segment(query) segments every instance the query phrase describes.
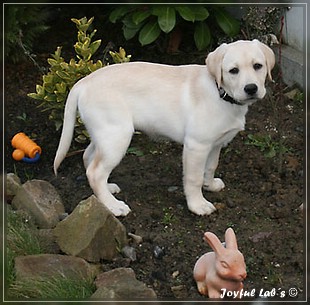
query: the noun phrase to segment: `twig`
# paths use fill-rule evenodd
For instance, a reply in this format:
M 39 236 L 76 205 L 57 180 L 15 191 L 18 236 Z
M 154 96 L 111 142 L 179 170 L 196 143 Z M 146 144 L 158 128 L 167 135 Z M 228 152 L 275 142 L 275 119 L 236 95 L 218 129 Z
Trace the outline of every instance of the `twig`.
M 283 16 L 282 14 L 281 19 L 279 38 L 279 42 L 278 61 L 278 66 L 279 70 L 278 75 L 278 85 L 275 87 L 278 87 L 276 91 L 278 93 L 277 96 L 278 101 L 277 103 L 278 107 L 282 107 L 283 105 L 283 99 L 284 95 L 283 90 L 283 83 L 282 62 L 282 48 L 283 38 L 284 18 L 284 14 Z M 283 149 L 285 140 L 283 136 L 283 122 L 279 116 L 280 111 L 277 111 L 278 115 L 278 123 L 277 121 L 279 136 L 279 149 L 280 147 L 278 154 L 278 166 L 277 170 L 279 174 L 281 174 L 283 169 L 283 156 L 284 154 Z
M 78 150 L 70 152 L 66 154 L 66 158 L 69 157 L 82 153 L 86 150 L 84 149 L 80 149 L 82 150 Z
M 24 44 L 23 45 L 22 39 L 23 35 L 21 30 L 19 31 L 18 42 L 20 46 L 24 52 L 24 53 L 32 62 L 38 69 L 42 74 L 45 74 L 45 68 L 40 66 L 36 61 L 34 58 L 34 55 L 29 52 Z

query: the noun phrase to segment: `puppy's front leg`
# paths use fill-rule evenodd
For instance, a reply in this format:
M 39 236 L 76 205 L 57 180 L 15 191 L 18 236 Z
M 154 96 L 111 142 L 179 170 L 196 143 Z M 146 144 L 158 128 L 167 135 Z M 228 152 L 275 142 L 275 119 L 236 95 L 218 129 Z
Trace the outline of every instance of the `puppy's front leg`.
M 207 146 L 192 140 L 185 142 L 183 150 L 183 160 L 184 182 L 184 190 L 186 197 L 189 210 L 198 215 L 208 215 L 216 210 L 212 203 L 207 201 L 203 196 L 202 192 L 202 188 L 204 179 L 204 172 L 206 160 L 206 156 L 209 154 L 210 148 Z
M 212 149 L 207 157 L 204 176 L 204 181 L 203 186 L 206 190 L 214 192 L 217 192 L 223 189 L 225 186 L 224 182 L 219 178 L 214 178 L 214 174 L 216 169 L 218 165 L 220 152 L 221 150 L 221 146 L 217 146 L 212 148 Z

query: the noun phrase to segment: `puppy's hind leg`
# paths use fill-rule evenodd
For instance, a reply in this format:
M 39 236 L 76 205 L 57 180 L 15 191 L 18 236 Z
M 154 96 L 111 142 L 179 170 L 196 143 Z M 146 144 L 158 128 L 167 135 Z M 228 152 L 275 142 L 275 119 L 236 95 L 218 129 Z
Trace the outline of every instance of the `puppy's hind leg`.
M 86 172 L 90 185 L 98 199 L 116 216 L 125 216 L 130 212 L 130 208 L 122 201 L 117 200 L 111 193 L 111 191 L 117 191 L 116 185 L 110 184 L 110 186 L 107 182 L 110 174 L 115 167 L 119 164 L 127 149 L 130 143 L 131 137 L 133 133 L 132 129 L 129 129 L 123 126 L 119 126 L 112 129 L 110 127 L 109 132 L 101 132 L 99 137 L 97 133 L 96 144 L 94 154 Z
M 92 141 L 86 149 L 83 155 L 83 160 L 86 171 L 94 157 L 95 151 L 95 146 L 93 142 Z M 115 193 L 119 193 L 121 190 L 116 183 L 108 183 L 108 187 L 109 191 L 113 194 Z
M 94 156 L 95 150 L 95 146 L 92 141 L 85 150 L 84 154 L 83 155 L 83 161 L 85 169 L 87 170 L 87 169 L 91 162 Z

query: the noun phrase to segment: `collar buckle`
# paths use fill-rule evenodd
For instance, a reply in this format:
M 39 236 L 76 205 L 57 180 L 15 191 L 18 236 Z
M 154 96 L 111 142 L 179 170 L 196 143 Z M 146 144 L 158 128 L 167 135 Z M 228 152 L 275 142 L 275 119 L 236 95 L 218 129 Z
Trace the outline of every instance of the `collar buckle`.
M 221 98 L 226 101 L 232 104 L 237 104 L 235 105 L 243 106 L 243 104 L 238 101 L 235 100 L 235 99 L 228 95 L 226 91 L 221 87 L 219 88 L 218 89 L 220 98 Z M 217 88 L 218 86 L 216 82 Z

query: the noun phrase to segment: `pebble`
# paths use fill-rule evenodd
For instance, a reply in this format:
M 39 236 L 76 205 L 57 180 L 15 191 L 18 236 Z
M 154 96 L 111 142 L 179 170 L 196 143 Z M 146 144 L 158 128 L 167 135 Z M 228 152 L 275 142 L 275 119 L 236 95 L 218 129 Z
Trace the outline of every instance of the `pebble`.
M 174 278 L 174 279 L 179 276 L 180 272 L 177 270 L 178 271 L 174 271 L 172 274 L 172 278 Z
M 140 236 L 132 233 L 128 233 L 128 236 L 132 238 L 137 244 L 141 244 L 143 242 L 143 238 Z
M 232 208 L 236 207 L 236 205 L 234 201 L 230 198 L 227 198 L 227 199 L 226 203 L 227 207 Z
M 178 187 L 176 186 L 171 186 L 168 188 L 168 192 L 174 192 L 178 190 Z
M 173 292 L 177 291 L 181 291 L 185 289 L 186 287 L 183 285 L 179 285 L 177 286 L 172 286 L 171 289 Z
M 130 246 L 124 246 L 121 251 L 121 252 L 124 256 L 128 258 L 132 261 L 136 261 L 137 257 L 136 256 L 136 252 L 135 248 L 134 248 Z
M 86 175 L 80 175 L 76 177 L 76 181 L 81 182 L 83 182 L 87 180 Z
M 61 221 L 65 219 L 67 216 L 68 218 L 68 213 L 64 213 L 60 215 L 59 216 L 59 221 Z
M 160 246 L 155 246 L 153 252 L 155 258 L 160 259 L 164 256 L 165 252 L 164 253 L 164 248 L 158 247 Z

